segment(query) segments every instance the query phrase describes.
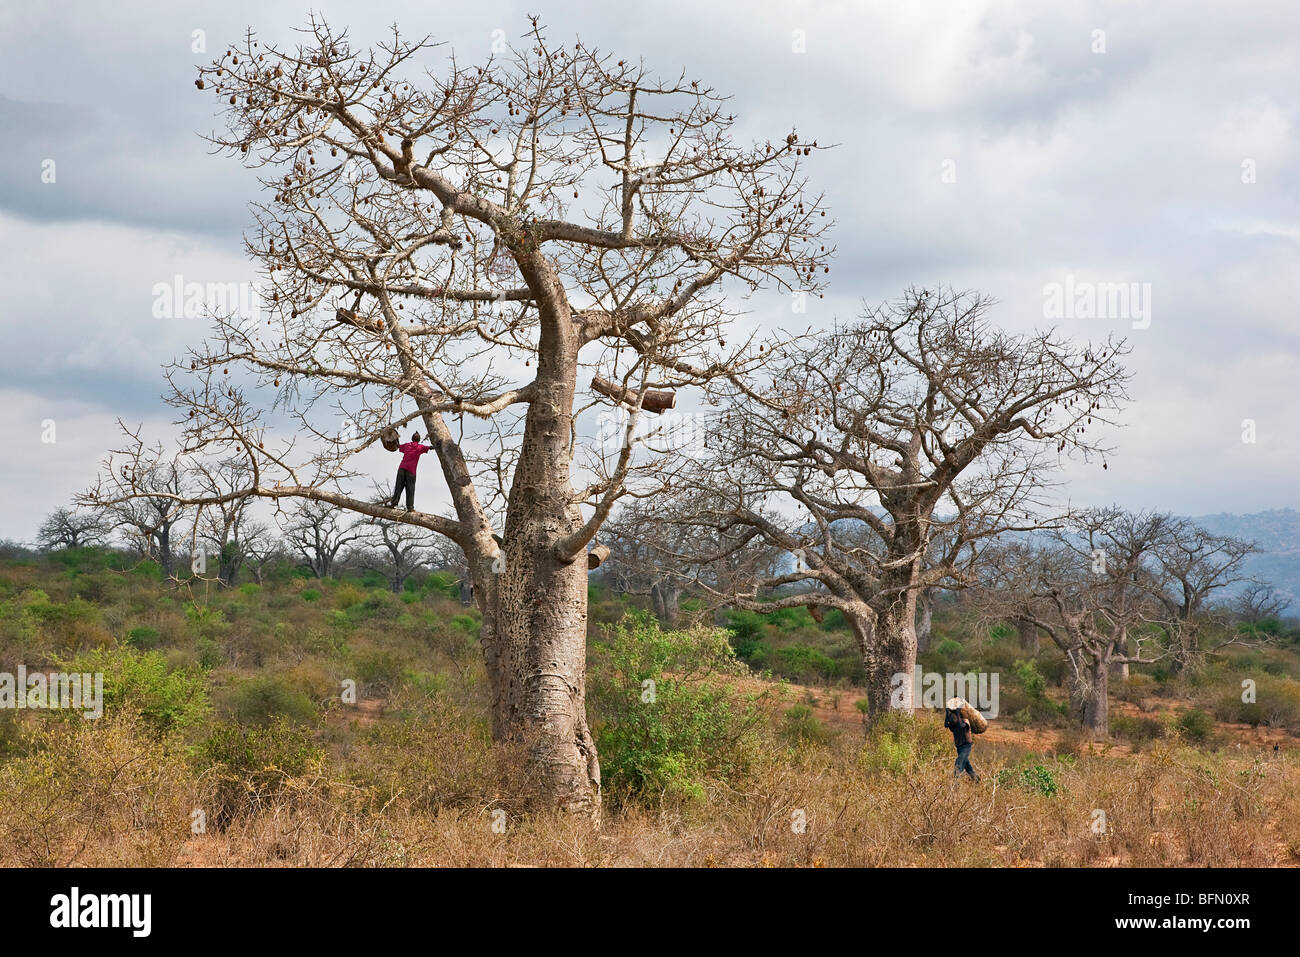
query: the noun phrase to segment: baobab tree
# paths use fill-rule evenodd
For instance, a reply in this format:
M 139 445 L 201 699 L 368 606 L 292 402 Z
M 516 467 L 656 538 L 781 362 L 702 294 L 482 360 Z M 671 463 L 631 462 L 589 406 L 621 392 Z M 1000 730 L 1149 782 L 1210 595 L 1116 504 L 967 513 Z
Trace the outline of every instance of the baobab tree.
M 183 471 L 174 462 L 161 461 L 140 475 L 115 476 L 119 493 L 143 492 L 137 496 L 124 498 L 104 510 L 106 517 L 138 542 L 142 554 L 159 562 L 165 580 L 175 576 L 175 563 L 172 546 L 173 532 L 182 521 L 183 513 L 179 501 L 185 492 Z
M 1068 665 L 1067 684 L 1072 715 L 1091 736 L 1108 734 L 1110 678 L 1131 663 L 1159 661 L 1171 653 L 1156 617 L 1163 583 L 1155 556 L 1167 539 L 1173 519 L 1160 513 L 1132 513 L 1116 507 L 1086 509 L 1072 514 L 1040 539 L 1004 543 L 986 552 L 981 569 L 978 603 L 988 620 L 1013 620 L 1044 634 L 1064 653 Z
M 1236 641 L 1233 635 L 1209 649 L 1202 648 L 1201 637 L 1211 616 L 1209 604 L 1215 593 L 1253 581 L 1243 569 L 1246 559 L 1258 550 L 1254 544 L 1234 537 L 1214 534 L 1190 520 L 1167 518 L 1167 534 L 1154 556 L 1163 580 L 1163 586 L 1158 595 L 1163 611 L 1161 620 L 1167 632 L 1171 650 L 1171 672 L 1180 673 L 1197 665 L 1205 653 Z M 1227 615 L 1215 614 L 1223 623 Z M 1214 609 L 1217 614 L 1227 609 Z
M 709 492 L 708 507 L 694 516 L 695 524 L 737 532 L 796 556 L 795 566 L 751 583 L 750 593 L 731 596 L 738 605 L 760 611 L 811 603 L 841 610 L 858 640 L 866 669 L 869 716 L 893 707 L 911 707 L 910 680 L 898 700 L 896 675 L 911 675 L 916 661 L 916 599 L 928 589 L 968 584 L 981 543 L 1007 532 L 1042 525 L 1048 504 L 1042 493 L 1062 455 L 1077 453 L 1088 461 L 1108 451 L 1092 437 L 1125 400 L 1124 343 L 1078 344 L 1045 332 L 1012 336 L 993 327 L 987 319 L 988 299 L 946 290 L 912 289 L 905 296 L 821 337 L 810 347 L 788 349 L 771 369 L 771 385 L 737 388 L 733 407 L 715 417 L 708 440 L 710 451 L 691 480 Z M 812 582 L 814 590 L 757 603 L 757 590 Z
M 359 547 L 354 549 L 351 556 L 353 562 L 360 567 L 375 570 L 383 574 L 393 594 L 401 594 L 406 581 L 418 569 L 441 559 L 434 547 L 432 534 L 416 525 L 369 519 L 357 524 Z
M 602 567 L 603 578 L 621 592 L 648 597 L 654 614 L 669 627 L 676 627 L 680 612 L 680 599 L 692 576 L 693 569 L 681 563 L 686 550 L 686 525 L 661 520 L 655 509 L 633 503 L 624 507 L 606 526 L 602 533 L 602 540 L 612 551 Z
M 519 44 L 473 67 L 428 40 L 406 41 L 398 33 L 369 51 L 354 48 L 347 35 L 314 18 L 294 51 L 261 42 L 252 32 L 200 71 L 195 86 L 214 95 L 227 121 L 212 145 L 260 170 L 267 200 L 257 205 L 246 251 L 265 270 L 265 308 L 256 316 L 217 316 L 209 339 L 169 372 L 170 400 L 186 417 L 185 448 L 192 453 L 238 452 L 251 470 L 242 497 L 309 498 L 373 517 L 415 524 L 453 540 L 466 556 L 479 605 L 496 738 L 522 744 L 537 797 L 552 805 L 595 812 L 599 804 L 599 762 L 584 710 L 587 549 L 616 502 L 634 485 L 645 495 L 663 478 L 636 429 L 643 407 L 662 410 L 674 391 L 747 376 L 771 354 L 752 340 L 725 345 L 736 296 L 761 287 L 818 296 L 828 270 L 827 213 L 805 185 L 800 162 L 818 147 L 792 130 L 756 144 L 736 141 L 725 99 L 698 80 L 657 78 L 644 64 L 576 44 L 555 45 L 535 19 Z M 351 493 L 355 455 L 372 443 L 380 427 L 422 423 L 446 485 L 451 514 L 398 511 Z M 626 409 L 630 420 L 612 447 L 582 449 L 583 412 Z M 296 439 L 275 433 L 253 400 L 255 385 L 271 389 L 279 411 L 298 420 Z
M 343 509 L 326 502 L 304 498 L 293 506 L 282 526 L 283 540 L 305 561 L 317 579 L 332 578 L 337 558 L 347 546 L 361 538 L 364 531 L 357 522 L 348 522 Z
M 262 521 L 254 520 L 245 523 L 241 531 L 240 546 L 241 568 L 246 569 L 251 573 L 255 582 L 260 585 L 264 584 L 267 570 L 283 560 L 289 561 L 290 557 L 283 540 L 274 533 L 270 525 Z
M 214 461 L 189 461 L 195 490 L 190 497 L 176 496 L 180 502 L 195 505 L 190 536 L 191 555 L 200 557 L 196 565 L 192 559 L 191 567 L 200 578 L 210 576 L 212 559 L 216 561 L 216 580 L 226 587 L 234 586 L 243 561 L 245 540 L 249 535 L 266 533 L 266 526 L 250 520 L 250 498 L 240 492 L 250 479 L 252 468 L 246 460 L 233 454 Z M 94 499 L 111 507 L 140 494 L 110 499 L 97 490 L 91 493 Z M 154 459 L 143 471 L 164 467 L 164 463 Z M 129 471 L 141 473 L 138 463 L 127 467 Z
M 1264 582 L 1253 580 L 1244 585 L 1232 603 L 1232 609 L 1238 619 L 1248 624 L 1254 625 L 1266 620 L 1279 618 L 1288 606 L 1287 597 L 1278 593 L 1272 585 Z
M 37 532 L 36 543 L 39 548 L 46 551 L 74 548 L 82 548 L 105 544 L 111 529 L 103 515 L 92 510 L 70 509 L 61 506 L 48 515 Z

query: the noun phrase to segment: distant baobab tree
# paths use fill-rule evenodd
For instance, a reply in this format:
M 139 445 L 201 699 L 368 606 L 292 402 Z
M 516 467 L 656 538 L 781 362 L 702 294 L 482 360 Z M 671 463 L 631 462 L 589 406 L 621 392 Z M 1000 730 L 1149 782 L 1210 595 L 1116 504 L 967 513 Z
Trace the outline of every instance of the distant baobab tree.
M 739 606 L 761 611 L 812 604 L 841 611 L 859 643 L 865 666 L 870 715 L 912 705 L 909 681 L 900 688 L 895 675 L 912 675 L 917 653 L 917 602 L 927 590 L 970 583 L 981 547 L 1002 534 L 1041 526 L 1053 514 L 1043 490 L 1066 453 L 1098 459 L 1108 450 L 1093 437 L 1125 400 L 1124 342 L 1076 343 L 1048 332 L 1012 336 L 989 323 L 987 298 L 942 289 L 916 289 L 805 346 L 786 348 L 761 387 L 740 387 L 732 407 L 714 418 L 706 455 L 689 480 L 705 492 L 692 523 L 783 551 L 797 558 L 730 598 Z M 761 590 L 784 586 L 796 591 L 759 600 Z

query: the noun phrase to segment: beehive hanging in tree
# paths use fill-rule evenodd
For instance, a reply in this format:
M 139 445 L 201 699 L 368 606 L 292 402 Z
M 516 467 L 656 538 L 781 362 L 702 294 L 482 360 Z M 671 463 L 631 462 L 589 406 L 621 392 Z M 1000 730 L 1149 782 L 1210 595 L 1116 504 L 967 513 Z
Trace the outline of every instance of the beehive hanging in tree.
M 613 399 L 629 407 L 635 407 L 636 391 L 616 385 L 598 376 L 593 378 L 590 386 L 593 391 Z M 642 399 L 641 408 L 656 415 L 675 407 L 676 392 L 661 390 L 647 390 Z

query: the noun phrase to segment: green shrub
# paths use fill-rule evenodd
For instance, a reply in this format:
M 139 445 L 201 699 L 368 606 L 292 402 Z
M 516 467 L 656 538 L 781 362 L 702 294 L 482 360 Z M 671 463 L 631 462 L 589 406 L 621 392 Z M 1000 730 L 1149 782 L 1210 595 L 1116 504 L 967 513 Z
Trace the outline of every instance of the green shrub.
M 780 731 L 782 736 L 791 743 L 797 745 L 803 744 L 824 745 L 832 739 L 833 735 L 816 716 L 812 708 L 806 704 L 796 704 L 784 712 Z
M 81 673 L 103 674 L 103 706 L 106 714 L 128 709 L 139 713 L 149 727 L 162 734 L 190 727 L 205 718 L 209 711 L 206 682 L 203 677 L 181 669 L 171 669 L 164 654 L 156 651 L 140 652 L 128 647 L 115 647 L 85 651 L 68 660 L 57 661 L 60 670 Z
M 729 642 L 737 657 L 743 661 L 754 663 L 752 660 L 760 650 L 765 648 L 762 637 L 766 623 L 762 615 L 752 612 L 733 608 L 727 615 L 727 626 L 730 637 Z
M 998 772 L 997 783 L 1001 786 L 1013 786 L 1029 793 L 1050 797 L 1057 795 L 1062 789 L 1058 771 L 1041 764 L 1032 764 L 1016 768 L 1006 768 Z
M 756 638 L 762 635 L 767 622 L 763 616 L 755 612 L 741 609 L 732 609 L 727 612 L 727 627 L 735 636 L 743 638 Z
M 448 572 L 433 572 L 425 579 L 423 591 L 439 595 L 448 598 L 458 600 L 460 596 L 459 579 L 455 574 Z
M 1040 700 L 1045 697 L 1047 685 L 1047 678 L 1038 671 L 1035 661 L 1018 659 L 1013 666 L 1013 673 L 1021 691 L 1031 700 Z
M 213 784 L 213 808 L 207 819 L 218 828 L 223 828 L 239 811 L 256 813 L 267 797 L 279 792 L 289 778 L 303 775 L 318 768 L 323 761 L 323 753 L 313 745 L 307 731 L 280 718 L 263 726 L 246 727 L 239 724 L 218 723 L 205 741 L 194 750 L 191 761 L 197 769 L 208 774 Z
M 222 610 L 208 606 L 192 605 L 185 606 L 185 616 L 194 632 L 199 636 L 215 639 L 224 635 L 229 631 L 229 624 L 226 620 Z
M 146 626 L 138 626 L 129 630 L 126 640 L 127 644 L 142 651 L 152 650 L 160 644 L 160 635 L 156 629 Z
M 281 676 L 259 675 L 240 682 L 221 696 L 222 710 L 233 720 L 241 724 L 267 727 L 282 719 L 298 723 L 313 723 L 318 716 L 317 708 L 309 696 Z
M 200 667 L 206 670 L 210 670 L 223 664 L 226 659 L 226 654 L 220 645 L 212 639 L 207 637 L 199 637 L 195 643 L 195 649 Z
M 944 639 L 935 646 L 934 651 L 936 654 L 948 659 L 955 659 L 962 654 L 962 646 L 957 642 L 951 639 Z
M 744 696 L 727 680 L 744 672 L 728 644 L 726 631 L 704 628 L 681 631 L 663 630 L 647 612 L 630 612 L 593 644 L 589 684 L 589 702 L 607 790 L 616 799 L 664 795 L 700 798 L 709 779 L 734 780 L 747 771 L 757 746 L 757 731 L 762 718 L 754 695 Z
M 795 644 L 773 650 L 769 659 L 774 670 L 786 677 L 806 683 L 818 680 L 832 680 L 839 676 L 840 670 L 838 663 L 816 649 L 804 644 Z
M 410 662 L 407 656 L 389 649 L 368 649 L 358 653 L 355 658 L 355 675 L 362 693 L 368 696 L 387 696 L 400 685 Z
M 904 711 L 889 711 L 879 717 L 869 728 L 860 759 L 861 766 L 870 773 L 887 773 L 895 775 L 913 774 L 924 765 L 935 761 L 951 751 L 951 738 L 939 721 L 916 717 Z M 866 698 L 856 702 L 859 710 L 866 714 Z
M 782 608 L 762 616 L 770 623 L 783 631 L 790 631 L 802 628 L 811 628 L 816 624 L 807 608 L 803 606 Z
M 1177 723 L 1178 730 L 1191 742 L 1202 743 L 1208 740 L 1214 729 L 1214 718 L 1203 710 L 1193 708 L 1182 713 Z
M 1165 725 L 1159 720 L 1148 716 L 1131 717 L 1124 715 L 1116 715 L 1110 719 L 1110 730 L 1113 735 L 1137 743 L 1147 742 L 1163 737 L 1165 733 Z
M 481 622 L 473 615 L 469 614 L 457 614 L 450 619 L 449 623 L 452 627 L 460 630 L 470 636 L 477 638 L 479 634 L 481 626 Z
M 350 583 L 345 583 L 337 586 L 333 593 L 333 603 L 335 607 L 346 611 L 356 605 L 360 604 L 366 600 L 369 591 Z M 302 595 L 306 599 L 306 590 Z
M 300 593 L 300 597 L 305 601 L 310 602 L 314 602 L 320 599 L 321 593 L 318 589 L 312 588 L 305 588 Z
M 77 596 L 67 603 L 54 603 L 47 600 L 34 600 L 28 603 L 25 608 L 26 613 L 42 625 L 66 625 L 76 622 L 99 622 L 100 612 L 96 605 Z

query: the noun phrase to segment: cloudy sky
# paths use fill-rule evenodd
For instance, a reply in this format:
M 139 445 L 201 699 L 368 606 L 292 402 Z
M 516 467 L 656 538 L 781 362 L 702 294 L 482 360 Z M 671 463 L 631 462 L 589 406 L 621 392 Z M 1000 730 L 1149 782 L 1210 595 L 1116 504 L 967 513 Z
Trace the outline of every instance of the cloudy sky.
M 154 318 L 152 287 L 177 276 L 220 283 L 254 279 L 239 242 L 257 184 L 236 162 L 209 154 L 199 135 L 214 128 L 213 100 L 194 90 L 196 30 L 212 51 L 253 26 L 264 40 L 289 45 L 311 9 L 348 28 L 357 46 L 381 39 L 389 24 L 449 41 L 462 61 L 488 56 L 495 30 L 517 37 L 537 12 L 557 39 L 573 38 L 730 91 L 743 130 L 762 140 L 797 126 L 802 135 L 838 145 L 809 166 L 838 221 L 834 286 L 809 319 L 827 324 L 916 284 L 945 283 L 996 297 L 995 321 L 1013 331 L 1051 325 L 1080 340 L 1122 333 L 1132 344 L 1133 397 L 1109 467 L 1072 466 L 1067 475 L 1075 502 L 1161 508 L 1191 514 L 1298 506 L 1300 413 L 1300 152 L 1296 136 L 1300 87 L 1300 4 L 1273 2 L 826 2 L 822 0 L 511 3 L 245 3 L 116 3 L 5 3 L 0 9 L 0 445 L 4 450 L 0 537 L 30 541 L 42 516 L 90 484 L 120 418 L 156 436 L 171 433 L 159 367 L 205 335 L 204 320 Z M 1129 283 L 1138 294 L 1123 315 L 1052 315 L 1045 288 Z M 1254 422 L 1254 442 L 1243 441 L 1244 420 Z

